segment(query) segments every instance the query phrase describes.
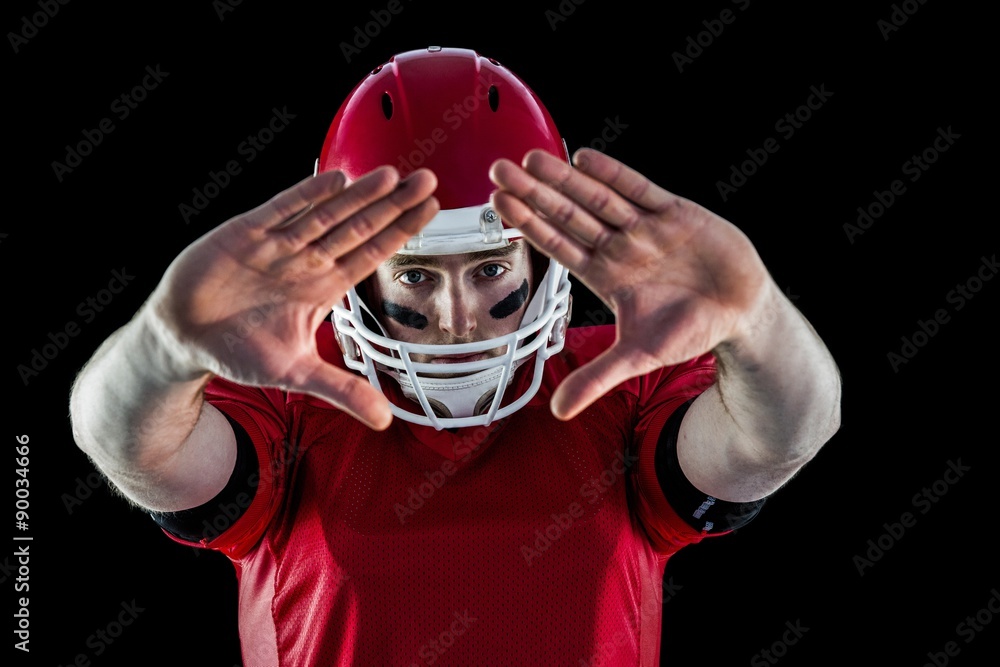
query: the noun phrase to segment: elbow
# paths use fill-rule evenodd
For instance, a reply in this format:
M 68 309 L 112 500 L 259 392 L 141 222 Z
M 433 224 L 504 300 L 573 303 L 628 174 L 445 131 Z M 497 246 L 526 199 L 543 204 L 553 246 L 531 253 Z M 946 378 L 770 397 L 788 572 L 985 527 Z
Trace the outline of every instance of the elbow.
M 824 392 L 806 406 L 800 406 L 796 412 L 798 416 L 785 421 L 784 426 L 770 431 L 763 442 L 758 442 L 757 451 L 770 452 L 768 464 L 776 468 L 797 470 L 815 457 L 823 447 L 833 439 L 841 427 L 841 403 L 839 384 L 834 391 Z
M 817 402 L 809 417 L 805 420 L 797 438 L 789 446 L 789 450 L 792 454 L 790 458 L 796 467 L 800 467 L 817 455 L 820 450 L 835 437 L 841 426 L 841 403 L 839 378 L 835 390 L 825 393 L 826 399 Z
M 827 391 L 826 415 L 825 419 L 820 419 L 817 449 L 831 440 L 841 428 L 842 420 L 842 379 L 838 370 L 835 365 L 829 385 L 831 389 Z

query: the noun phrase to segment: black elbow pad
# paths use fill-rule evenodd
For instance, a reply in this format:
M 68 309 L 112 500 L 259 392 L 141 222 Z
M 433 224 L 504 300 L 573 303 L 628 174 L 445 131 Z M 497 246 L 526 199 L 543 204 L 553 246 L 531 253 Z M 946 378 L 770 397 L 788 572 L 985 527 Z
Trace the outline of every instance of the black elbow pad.
M 697 489 L 686 477 L 681 469 L 677 455 L 677 443 L 681 421 L 694 399 L 690 399 L 675 410 L 661 431 L 654 458 L 654 463 L 658 480 L 663 493 L 673 509 L 693 528 L 705 534 L 715 534 L 729 532 L 745 526 L 758 514 L 766 499 L 742 503 L 720 500 Z
M 252 503 L 259 480 L 259 462 L 254 445 L 249 435 L 239 423 L 226 415 L 236 435 L 237 455 L 233 471 L 226 486 L 216 497 L 200 506 L 175 512 L 149 512 L 155 522 L 170 533 L 182 539 L 193 542 L 200 542 L 206 539 L 213 539 L 230 527 L 243 515 Z

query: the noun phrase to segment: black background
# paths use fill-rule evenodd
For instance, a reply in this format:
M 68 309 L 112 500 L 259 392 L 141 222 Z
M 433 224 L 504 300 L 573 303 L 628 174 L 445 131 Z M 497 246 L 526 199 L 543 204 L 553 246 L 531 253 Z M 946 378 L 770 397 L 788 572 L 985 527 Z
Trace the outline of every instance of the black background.
M 843 428 L 745 530 L 681 552 L 669 563 L 662 652 L 664 665 L 925 665 L 984 665 L 998 654 L 1000 595 L 1000 577 L 992 544 L 996 513 L 996 317 L 998 300 L 996 214 L 986 203 L 995 190 L 993 17 L 968 3 L 875 2 L 845 10 L 836 3 L 712 2 L 650 9 L 634 1 L 542 2 L 529 9 L 467 3 L 387 3 L 243 2 L 233 7 L 205 1 L 172 8 L 120 2 L 59 4 L 49 18 L 38 1 L 5 4 L 5 214 L 0 233 L 3 276 L 8 512 L 14 514 L 15 435 L 30 435 L 30 529 L 18 532 L 10 519 L 0 578 L 10 614 L 16 609 L 14 535 L 30 535 L 30 654 L 14 651 L 14 664 L 69 665 L 81 653 L 95 665 L 239 665 L 234 571 L 226 559 L 172 544 L 142 515 L 94 483 L 93 469 L 73 443 L 66 413 L 70 381 L 101 340 L 132 317 L 174 255 L 201 234 L 310 175 L 329 122 L 349 88 L 392 53 L 434 44 L 474 48 L 508 65 L 544 99 L 572 149 L 591 144 L 635 167 L 664 187 L 713 209 L 742 228 L 836 356 L 844 377 Z M 187 224 L 178 210 L 231 159 L 243 170 Z M 725 198 L 717 185 L 771 136 L 780 149 Z M 237 150 L 240 143 L 266 126 L 276 108 L 295 116 L 252 163 Z M 896 179 L 906 187 L 872 224 L 851 238 L 844 229 Z M 72 171 L 58 176 L 53 167 L 107 117 L 115 126 Z M 915 182 L 902 166 L 948 128 L 957 138 Z M 831 95 L 791 137 L 777 131 L 776 122 L 805 103 L 813 86 Z M 112 101 L 142 83 L 147 67 L 168 73 L 123 120 Z M 23 378 L 19 369 L 72 322 L 80 328 L 37 374 Z M 906 362 L 894 368 L 889 359 L 941 309 L 946 318 Z M 132 602 L 141 611 L 112 644 L 87 642 Z M 99 313 L 77 307 L 107 288 L 115 270 L 134 277 Z M 674 56 L 700 35 L 703 50 L 679 69 Z M 975 614 L 992 621 L 971 635 L 958 625 Z M 715 37 L 707 30 L 726 8 L 734 19 Z M 961 284 L 978 291 L 961 305 L 948 294 Z M 581 291 L 575 312 L 580 320 L 597 304 Z M 788 624 L 808 628 L 794 644 L 782 644 Z M 914 517 L 900 537 L 887 533 L 906 511 Z M 367 25 L 370 35 L 347 57 L 344 50 Z M 968 468 L 959 479 L 945 472 L 958 463 Z M 11 638 L 16 621 L 7 614 L 3 636 Z M 913 503 L 926 487 L 936 502 Z

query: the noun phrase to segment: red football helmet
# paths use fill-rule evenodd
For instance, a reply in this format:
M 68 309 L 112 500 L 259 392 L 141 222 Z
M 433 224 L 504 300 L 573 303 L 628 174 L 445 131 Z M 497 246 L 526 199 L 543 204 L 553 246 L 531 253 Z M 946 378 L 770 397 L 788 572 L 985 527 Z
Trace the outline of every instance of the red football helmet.
M 433 170 L 438 180 L 436 195 L 442 210 L 421 232 L 410 239 L 398 252 L 415 255 L 451 254 L 493 249 L 521 236 L 518 229 L 505 226 L 488 202 L 495 186 L 488 177 L 489 167 L 500 157 L 518 162 L 531 149 L 540 148 L 569 161 L 567 148 L 546 108 L 529 86 L 495 60 L 468 49 L 431 47 L 395 55 L 364 78 L 351 92 L 334 117 L 315 168 L 317 173 L 341 169 L 352 181 L 381 165 L 395 165 L 403 175 L 421 166 Z M 348 366 L 363 373 L 375 387 L 381 389 L 379 371 L 395 378 L 407 396 L 421 406 L 419 413 L 392 402 L 393 414 L 407 420 L 441 429 L 490 423 L 519 409 L 538 391 L 545 359 L 561 350 L 569 320 L 570 286 L 567 270 L 552 259 L 530 300 L 519 330 L 510 335 L 472 343 L 445 345 L 421 345 L 390 339 L 356 289 L 350 290 L 344 303 L 333 306 L 333 322 Z M 468 355 L 506 345 L 506 353 L 496 358 L 453 364 L 448 370 L 469 374 L 458 378 L 431 377 L 441 366 L 412 362 L 410 354 Z M 503 396 L 517 368 L 534 354 L 536 359 L 533 381 L 525 394 L 504 404 Z

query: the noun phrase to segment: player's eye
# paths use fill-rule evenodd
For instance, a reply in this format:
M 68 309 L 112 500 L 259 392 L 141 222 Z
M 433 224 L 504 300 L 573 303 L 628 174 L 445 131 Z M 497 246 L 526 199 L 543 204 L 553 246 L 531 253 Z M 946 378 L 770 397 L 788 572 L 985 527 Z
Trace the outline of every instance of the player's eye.
M 486 264 L 481 270 L 484 276 L 491 278 L 498 277 L 507 271 L 506 268 L 498 264 Z
M 411 285 L 416 284 L 423 281 L 425 278 L 424 274 L 420 271 L 414 270 L 410 270 L 399 275 L 397 279 L 404 284 Z

